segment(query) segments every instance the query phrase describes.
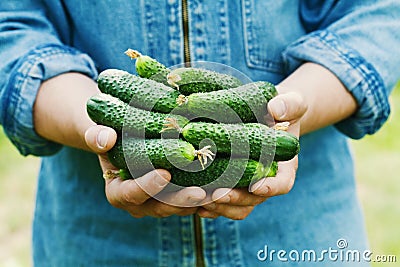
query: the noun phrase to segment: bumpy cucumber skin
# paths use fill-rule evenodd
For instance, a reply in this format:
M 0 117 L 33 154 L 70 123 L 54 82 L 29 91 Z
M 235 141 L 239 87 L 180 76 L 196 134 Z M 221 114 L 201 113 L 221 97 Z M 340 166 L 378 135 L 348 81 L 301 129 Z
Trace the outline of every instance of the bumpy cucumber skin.
M 206 169 L 195 172 L 189 172 L 174 168 L 175 169 L 170 170 L 171 174 L 171 182 L 177 185 L 186 187 L 189 186 L 206 186 L 210 188 L 227 187 L 231 186 L 239 188 L 242 187 L 248 187 L 252 181 L 256 181 L 267 176 L 266 169 L 263 164 L 253 160 L 239 159 L 231 159 L 231 167 L 224 176 L 221 176 L 227 168 L 230 161 L 230 158 L 216 158 Z M 276 167 L 272 167 L 270 172 L 267 173 L 272 176 L 275 176 L 276 172 Z M 198 164 L 196 161 L 194 164 Z M 276 166 L 276 163 L 272 164 Z
M 170 71 L 166 66 L 159 62 L 155 59 L 149 56 L 145 55 L 140 55 L 136 60 L 135 66 L 137 74 L 141 77 L 153 80 L 164 84 L 168 86 L 170 86 L 167 81 L 167 76 L 170 72 Z
M 219 90 L 223 90 L 237 87 L 242 85 L 242 82 L 237 78 L 227 74 L 220 73 L 213 71 L 201 68 L 178 68 L 171 71 L 170 74 L 172 76 L 178 75 L 180 78 L 180 80 L 174 83 L 179 86 L 179 90 L 182 94 L 187 95 L 194 93 L 215 91 Z
M 179 75 L 180 80 L 174 83 L 179 86 L 179 90 L 182 94 L 187 95 L 200 92 L 207 92 L 232 88 L 242 85 L 242 82 L 237 78 L 230 75 L 221 73 L 201 68 L 178 68 L 171 71 L 166 66 L 150 56 L 144 55 L 140 55 L 136 60 L 135 66 L 137 74 L 141 77 L 153 80 L 164 84 L 173 87 L 169 82 L 167 78 L 168 74 Z
M 166 131 L 162 134 L 161 132 L 164 128 L 167 118 L 174 119 L 182 127 L 190 121 L 183 116 L 154 112 L 140 109 L 129 105 L 117 98 L 107 94 L 100 93 L 93 96 L 88 100 L 86 105 L 88 114 L 91 119 L 98 124 L 104 125 L 113 128 L 117 131 L 121 131 L 124 127 L 124 131 L 128 131 L 134 135 L 140 137 L 154 138 L 167 137 L 169 132 L 173 133 L 177 132 L 172 130 Z
M 180 93 L 176 90 L 165 85 L 152 80 L 139 77 L 122 70 L 114 69 L 107 69 L 100 73 L 97 80 L 100 91 L 104 93 L 109 94 L 118 98 L 125 102 L 142 109 L 156 111 L 164 113 L 170 113 L 177 105 L 176 100 Z
M 237 157 L 246 157 L 263 162 L 267 162 L 272 158 L 276 161 L 284 161 L 289 160 L 296 156 L 299 152 L 300 146 L 298 138 L 290 133 L 284 131 L 272 129 L 265 125 L 258 123 L 224 124 L 222 123 L 195 122 L 190 122 L 181 131 L 183 138 L 195 146 L 197 146 L 205 139 L 211 139 L 214 143 L 217 149 L 217 153 L 221 153 L 224 155 L 231 155 Z
M 235 168 L 232 172 L 229 170 L 230 177 L 225 177 L 219 181 L 215 182 L 226 169 L 229 163 L 229 159 L 225 158 L 216 158 L 205 170 L 201 170 L 197 172 L 189 172 L 174 168 L 170 170 L 172 175 L 171 182 L 176 185 L 185 187 L 192 186 L 205 186 L 209 188 L 228 187 L 234 185 L 235 188 L 241 188 L 248 187 L 253 181 L 253 183 L 264 177 L 275 177 L 278 169 L 277 162 L 272 162 L 270 168 L 266 169 L 262 164 L 256 161 L 243 159 L 232 159 L 232 163 Z M 128 169 L 120 169 L 119 174 L 122 179 L 133 179 Z M 235 173 L 236 171 L 238 175 L 242 174 L 238 182 Z M 198 162 L 194 162 L 192 164 L 200 165 Z M 196 166 L 198 170 L 200 166 Z
M 267 113 L 266 108 L 268 101 L 278 94 L 277 93 L 275 86 L 269 82 L 259 81 L 226 90 L 221 90 L 204 93 L 198 93 L 192 94 L 186 97 L 186 102 L 185 102 L 179 106 L 184 112 L 188 112 L 196 116 L 201 117 L 210 118 L 219 122 L 229 123 L 246 122 L 256 122 L 262 120 L 263 116 Z
M 128 169 L 127 161 L 130 166 L 135 167 L 134 174 L 135 177 L 145 174 L 147 172 L 157 168 L 161 168 L 169 170 L 174 168 L 174 166 L 182 168 L 194 161 L 195 157 L 195 148 L 189 143 L 179 139 L 144 139 L 128 138 L 123 141 L 119 138 L 113 148 L 109 151 L 107 153 L 109 161 L 116 167 L 120 169 Z

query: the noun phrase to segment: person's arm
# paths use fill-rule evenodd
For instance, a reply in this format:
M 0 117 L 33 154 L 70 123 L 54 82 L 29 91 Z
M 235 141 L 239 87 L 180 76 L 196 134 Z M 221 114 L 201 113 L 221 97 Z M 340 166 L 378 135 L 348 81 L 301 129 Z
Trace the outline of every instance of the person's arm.
M 282 54 L 286 69 L 290 74 L 306 62 L 312 62 L 325 67 L 336 76 L 357 102 L 357 110 L 350 116 L 334 124 L 336 128 L 348 137 L 358 139 L 368 134 L 373 134 L 378 131 L 388 118 L 390 111 L 388 96 L 400 76 L 395 70 L 400 67 L 400 51 L 397 47 L 400 41 L 399 29 L 400 25 L 400 2 L 385 0 L 326 1 L 320 2 L 305 0 L 301 0 L 299 7 L 299 16 L 307 33 L 289 45 Z
M 74 72 L 85 75 L 91 79 L 96 79 L 97 71 L 94 63 L 90 57 L 84 53 L 61 43 L 53 26 L 45 16 L 45 10 L 42 1 L 22 0 L 11 0 L 9 1 L 0 1 L 0 41 L 1 45 L 0 56 L 0 123 L 8 137 L 22 155 L 34 155 L 41 156 L 55 154 L 63 145 L 42 137 L 35 131 L 33 119 L 33 108 L 38 90 L 42 82 L 63 73 Z
M 86 112 L 86 101 L 93 95 L 99 92 L 96 82 L 86 76 L 79 73 L 65 73 L 45 81 L 41 85 L 37 95 L 33 111 L 34 117 L 34 124 L 36 132 L 42 137 L 64 145 L 91 151 L 94 149 L 89 148 L 85 141 L 85 133 L 87 129 L 95 124 L 89 117 Z M 115 140 L 115 133 L 109 131 L 101 135 L 105 140 L 97 139 L 99 148 L 105 147 L 108 135 L 113 135 Z

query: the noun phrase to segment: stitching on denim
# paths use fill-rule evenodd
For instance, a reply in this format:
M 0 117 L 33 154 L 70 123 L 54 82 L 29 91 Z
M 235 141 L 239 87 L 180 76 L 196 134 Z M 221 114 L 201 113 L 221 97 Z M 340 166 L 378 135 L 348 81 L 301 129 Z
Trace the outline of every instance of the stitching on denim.
M 220 259 L 217 241 L 216 221 L 213 219 L 203 219 L 204 225 L 204 250 L 206 261 L 210 266 L 219 266 L 221 265 L 219 261 Z
M 264 70 L 275 73 L 282 74 L 284 67 L 284 62 L 271 59 L 262 59 L 255 51 L 259 50 L 259 42 L 255 41 L 256 37 L 253 30 L 251 30 L 254 19 L 251 17 L 254 7 L 251 5 L 253 4 L 251 0 L 242 0 L 242 26 L 244 42 L 245 58 L 247 66 L 253 68 L 257 69 Z

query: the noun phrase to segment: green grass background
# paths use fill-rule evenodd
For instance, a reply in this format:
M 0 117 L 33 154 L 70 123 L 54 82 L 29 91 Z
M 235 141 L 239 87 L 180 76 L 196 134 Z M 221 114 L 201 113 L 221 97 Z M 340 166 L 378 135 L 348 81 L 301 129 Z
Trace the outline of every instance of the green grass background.
M 392 113 L 388 121 L 380 131 L 376 134 L 357 141 L 352 141 L 356 163 L 356 174 L 358 182 L 358 191 L 364 211 L 370 243 L 371 251 L 376 255 L 397 255 L 397 263 L 373 263 L 373 267 L 392 266 L 398 266 L 400 259 L 400 170 L 400 84 L 391 97 Z M 30 245 L 31 235 L 31 222 L 33 214 L 36 180 L 39 164 L 39 159 L 34 157 L 22 157 L 6 138 L 0 128 L 0 266 L 7 267 L 31 266 L 31 249 Z

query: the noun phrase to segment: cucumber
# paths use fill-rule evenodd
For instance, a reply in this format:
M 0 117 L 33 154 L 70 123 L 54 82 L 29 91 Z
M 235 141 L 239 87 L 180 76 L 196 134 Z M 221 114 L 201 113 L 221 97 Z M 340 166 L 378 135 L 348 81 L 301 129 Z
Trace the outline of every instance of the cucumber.
M 228 123 L 247 122 L 252 122 L 263 121 L 264 117 L 267 112 L 266 108 L 268 101 L 278 94 L 274 85 L 268 82 L 263 81 L 259 81 L 226 90 L 221 90 L 203 93 L 195 93 L 188 96 L 180 95 L 177 100 L 180 106 L 177 110 L 182 109 L 182 113 L 189 113 L 194 115 L 192 116 L 202 117 L 220 122 Z
M 100 73 L 97 80 L 100 91 L 104 93 L 109 94 L 118 98 L 125 102 L 142 109 L 156 111 L 164 113 L 169 113 L 178 105 L 176 100 L 180 94 L 178 91 L 165 85 L 149 79 L 139 77 L 122 70 L 114 69 L 107 69 Z
M 140 77 L 148 78 L 166 85 L 178 88 L 181 93 L 185 95 L 201 92 L 207 92 L 232 88 L 242 85 L 242 82 L 234 76 L 213 71 L 202 68 L 179 68 L 172 70 L 168 69 L 165 65 L 159 62 L 155 59 L 147 55 L 143 55 L 139 52 L 133 49 L 129 49 L 124 53 L 132 59 L 136 59 L 135 66 L 136 71 Z
M 134 171 L 133 176 L 140 176 L 156 168 L 161 168 L 169 170 L 175 167 L 178 168 L 183 168 L 195 160 L 196 156 L 203 160 L 206 165 L 207 158 L 211 158 L 213 154 L 209 151 L 207 146 L 197 151 L 190 143 L 180 139 L 141 139 L 128 137 L 123 139 L 119 138 L 113 148 L 107 152 L 109 161 L 116 167 L 120 169 L 128 169 L 128 166 L 132 166 L 131 171 Z
M 202 122 L 191 122 L 179 130 L 184 139 L 195 146 L 198 146 L 209 139 L 213 142 L 218 153 L 225 155 L 237 157 L 243 157 L 264 162 L 269 162 L 272 158 L 276 161 L 286 161 L 291 159 L 299 153 L 300 147 L 299 141 L 297 137 L 285 131 L 272 129 L 263 124 L 257 123 L 245 123 L 231 124 Z M 171 129 L 174 126 L 171 126 L 167 129 Z
M 183 116 L 154 112 L 140 109 L 129 105 L 117 98 L 107 94 L 100 93 L 93 96 L 88 100 L 86 105 L 88 114 L 91 119 L 98 124 L 104 125 L 113 128 L 117 131 L 122 131 L 123 128 L 136 136 L 151 138 L 160 138 L 161 136 L 166 137 L 162 132 L 168 133 L 169 131 L 163 126 L 167 121 L 172 119 L 179 125 L 184 126 L 190 121 Z
M 272 163 L 269 169 L 264 167 L 264 165 L 259 162 L 252 160 L 240 159 L 216 158 L 206 169 L 195 172 L 188 172 L 181 170 L 175 168 L 171 170 L 171 183 L 181 186 L 206 186 L 210 188 L 227 187 L 229 188 L 234 187 L 238 188 L 247 187 L 253 182 L 265 177 L 272 177 L 276 175 L 277 167 L 276 161 Z M 197 162 L 193 163 L 197 165 Z
M 237 78 L 227 74 L 220 73 L 202 68 L 186 68 L 178 68 L 173 70 L 167 75 L 168 83 L 175 87 L 184 95 L 188 95 L 193 93 L 206 92 L 221 90 L 238 87 L 243 83 Z
M 171 71 L 163 64 L 159 62 L 155 59 L 147 55 L 143 55 L 137 51 L 132 49 L 128 49 L 125 53 L 127 55 L 132 59 L 136 59 L 135 66 L 136 71 L 139 76 L 145 78 L 153 80 L 164 84 L 170 86 L 167 80 L 167 76 Z
M 194 186 L 206 186 L 209 188 L 228 187 L 228 188 L 232 187 L 239 188 L 248 187 L 253 182 L 265 177 L 274 177 L 278 171 L 277 162 L 272 162 L 272 163 L 269 169 L 265 168 L 263 164 L 253 160 L 241 159 L 216 158 L 206 169 L 195 172 L 189 172 L 174 168 L 170 170 L 171 176 L 171 183 L 176 185 L 185 187 Z M 118 175 L 123 179 L 131 179 L 132 177 L 127 169 L 120 169 Z M 198 161 L 191 164 L 199 165 Z M 194 169 L 199 169 L 199 166 L 195 166 Z

